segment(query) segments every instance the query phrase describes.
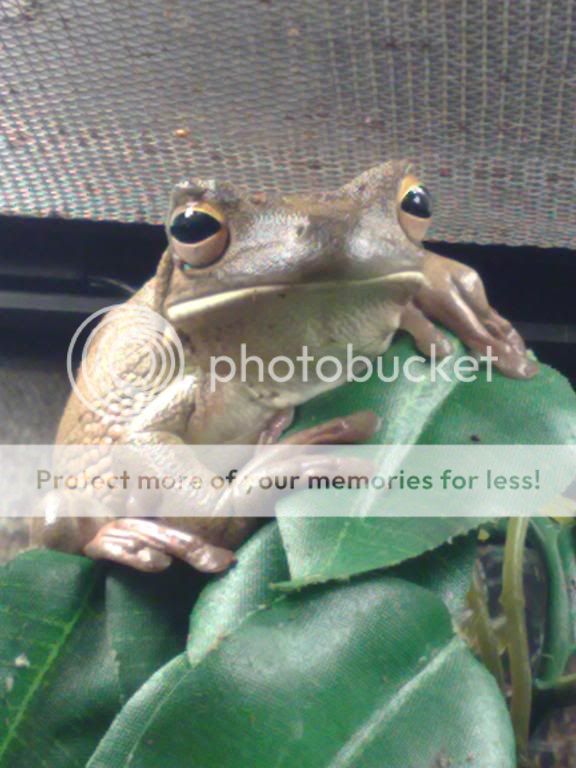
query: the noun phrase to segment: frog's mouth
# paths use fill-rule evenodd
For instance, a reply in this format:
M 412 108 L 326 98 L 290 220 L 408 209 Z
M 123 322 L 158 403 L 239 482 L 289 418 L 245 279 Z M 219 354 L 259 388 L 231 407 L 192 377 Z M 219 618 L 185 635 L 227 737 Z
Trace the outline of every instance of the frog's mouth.
M 293 284 L 278 284 L 255 286 L 228 290 L 184 299 L 165 307 L 166 318 L 171 322 L 178 323 L 213 310 L 238 303 L 249 303 L 267 295 L 286 295 L 298 292 L 316 292 L 326 290 L 350 290 L 354 288 L 377 287 L 382 286 L 383 290 L 389 289 L 391 297 L 397 297 L 398 303 L 405 303 L 427 281 L 422 272 L 412 271 L 405 271 L 388 275 L 360 280 L 328 281 Z

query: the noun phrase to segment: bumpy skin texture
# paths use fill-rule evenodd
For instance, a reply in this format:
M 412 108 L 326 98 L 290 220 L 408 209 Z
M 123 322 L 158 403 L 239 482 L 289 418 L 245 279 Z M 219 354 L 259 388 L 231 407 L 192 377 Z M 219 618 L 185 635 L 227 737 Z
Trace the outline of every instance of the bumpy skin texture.
M 174 341 L 168 335 L 150 340 L 136 333 L 133 344 L 125 342 L 135 324 L 130 312 L 115 310 L 97 333 L 77 383 L 81 398 L 72 392 L 58 430 L 57 443 L 95 446 L 88 460 L 92 466 L 107 460 L 98 449 L 114 443 L 153 448 L 154 471 L 179 466 L 174 446 L 198 443 L 253 443 L 275 441 L 296 406 L 339 383 L 328 384 L 311 376 L 307 381 L 297 376 L 282 385 L 273 380 L 235 379 L 211 388 L 208 377 L 212 357 L 226 355 L 239 364 L 241 345 L 266 364 L 279 354 L 296 359 L 305 344 L 315 358 L 329 354 L 344 358 L 348 343 L 356 353 L 374 357 L 385 351 L 399 326 L 413 333 L 420 349 L 429 352 L 433 342 L 441 354 L 449 352 L 449 344 L 432 322 L 437 319 L 454 330 L 476 351 L 492 345 L 506 374 L 524 377 L 534 373 L 519 335 L 488 304 L 479 277 L 468 268 L 425 252 L 407 236 L 408 225 L 398 210 L 407 168 L 405 163 L 395 162 L 373 168 L 339 190 L 310 197 L 248 196 L 225 184 L 197 181 L 177 186 L 173 195 L 168 222 L 169 245 L 153 278 L 126 305 L 149 308 L 168 320 L 176 330 L 185 354 L 185 377 L 157 386 L 141 386 L 164 353 L 174 353 Z M 170 502 L 206 511 L 206 518 L 113 520 L 63 517 L 36 534 L 51 546 L 117 560 L 144 570 L 162 570 L 176 556 L 205 571 L 226 569 L 233 559 L 231 552 L 255 527 L 252 519 L 214 517 L 206 499 L 185 494 Z M 223 225 L 216 237 L 197 246 L 179 242 L 169 231 L 176 213 L 191 207 L 211 212 Z M 376 425 L 373 416 L 362 414 L 322 426 L 302 436 L 301 443 L 344 442 L 368 437 Z M 70 500 L 51 498 L 52 511 Z M 110 503 L 115 514 L 114 500 L 100 497 L 89 503 Z M 118 387 L 118 380 L 133 386 Z

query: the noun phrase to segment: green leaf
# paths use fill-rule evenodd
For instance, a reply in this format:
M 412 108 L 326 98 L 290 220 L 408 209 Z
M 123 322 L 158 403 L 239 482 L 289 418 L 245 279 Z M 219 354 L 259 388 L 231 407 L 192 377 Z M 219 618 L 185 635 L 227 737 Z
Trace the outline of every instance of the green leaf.
M 374 444 L 420 444 L 429 445 L 482 443 L 487 444 L 563 444 L 576 442 L 576 395 L 568 380 L 552 368 L 541 363 L 538 375 L 531 380 L 521 381 L 507 378 L 495 370 L 489 382 L 486 370 L 481 369 L 475 382 L 457 382 L 453 375 L 454 367 L 459 357 L 469 353 L 453 335 L 448 335 L 454 347 L 454 358 L 445 370 L 450 376 L 450 382 L 430 380 L 430 364 L 422 362 L 411 369 L 414 374 L 423 374 L 426 380 L 416 383 L 401 375 L 394 381 L 382 382 L 375 373 L 368 381 L 347 384 L 315 398 L 298 409 L 298 417 L 291 430 L 291 434 L 334 417 L 366 409 L 375 411 L 381 417 L 381 426 L 370 442 Z M 401 368 L 411 356 L 418 354 L 410 337 L 400 333 L 383 358 L 383 373 L 389 377 L 393 372 L 396 358 Z
M 456 623 L 460 623 L 463 613 L 468 610 L 467 595 L 471 585 L 473 569 L 477 556 L 477 535 L 473 532 L 467 536 L 459 537 L 454 543 L 446 543 L 432 551 L 423 554 L 417 558 L 403 562 L 387 570 L 387 575 L 404 579 L 424 587 L 433 592 L 442 599 Z M 301 589 L 303 586 L 288 580 L 274 584 L 274 589 L 285 592 Z
M 0 569 L 0 611 L 2 615 L 2 631 L 0 637 L 0 688 L 2 692 L 0 726 L 0 768 L 71 768 L 83 766 L 122 704 L 155 670 L 184 648 L 189 613 L 195 592 L 187 587 L 189 570 L 178 569 L 156 578 L 96 564 L 85 558 L 48 551 L 38 550 L 23 554 Z
M 2 569 L 0 580 L 0 609 L 3 614 L 1 648 L 3 698 L 0 722 L 0 766 L 8 768 L 42 766 L 81 766 L 92 747 L 121 703 L 117 665 L 107 640 L 103 609 L 103 583 L 101 570 L 85 559 L 42 552 L 20 556 Z
M 483 375 L 477 382 L 459 385 L 434 413 L 434 417 L 429 420 L 418 441 L 421 444 L 468 444 L 471 440 L 490 445 L 522 444 L 529 445 L 560 445 L 576 443 L 576 394 L 569 381 L 551 367 L 540 363 L 540 371 L 534 378 L 527 381 L 520 381 L 508 378 L 496 372 L 491 383 Z
M 255 534 L 237 553 L 238 561 L 234 568 L 208 585 L 200 597 L 191 616 L 188 650 L 190 662 L 196 664 L 229 634 L 238 628 L 247 617 L 278 600 L 280 595 L 272 589 L 272 584 L 289 579 L 288 567 L 277 524 L 273 521 Z
M 147 574 L 119 566 L 111 566 L 106 580 L 106 619 L 109 640 L 118 662 L 118 676 L 124 702 L 137 690 L 148 677 L 167 661 L 181 652 L 186 643 L 190 612 L 200 591 L 208 579 L 182 563 L 176 563 L 168 570 L 159 574 Z
M 252 537 L 238 552 L 238 562 L 231 571 L 213 580 L 204 590 L 195 605 L 191 617 L 188 645 L 188 654 L 191 664 L 196 664 L 231 632 L 236 630 L 246 618 L 281 599 L 284 592 L 296 589 L 289 579 L 288 567 L 277 523 L 271 521 Z M 409 563 L 404 563 L 388 571 L 388 575 L 407 580 L 424 587 L 440 597 L 457 623 L 467 608 L 466 599 L 477 554 L 476 536 L 461 537 L 454 544 L 447 544 Z
M 467 536 L 458 538 L 454 543 L 445 544 L 431 552 L 426 553 L 414 560 L 410 560 L 388 570 L 387 575 L 407 580 L 426 588 L 442 599 L 457 625 L 461 623 L 464 613 L 468 611 L 467 596 L 471 586 L 474 566 L 478 554 L 476 533 L 473 532 Z
M 542 366 L 540 373 L 531 381 L 514 381 L 494 372 L 490 382 L 484 370 L 474 383 L 449 381 L 414 383 L 402 376 L 390 383 L 383 383 L 375 373 L 367 382 L 350 384 L 318 397 L 301 408 L 293 432 L 356 410 L 372 409 L 380 416 L 382 426 L 371 442 L 379 444 L 389 443 L 431 445 L 483 443 L 488 444 L 560 444 L 576 442 L 576 396 L 567 380 L 547 366 Z M 370 517 L 373 503 L 382 504 L 365 491 L 325 490 L 301 492 L 282 499 L 277 511 L 293 584 L 300 585 L 346 577 L 414 558 L 475 527 L 487 519 L 481 506 L 476 517 L 411 518 L 410 498 L 390 491 L 386 504 L 397 512 L 406 508 L 406 517 Z M 394 343 L 384 358 L 384 373 L 390 374 L 396 357 L 401 367 L 414 352 L 412 342 L 404 337 Z M 458 503 L 457 497 L 448 497 L 437 514 L 445 514 L 447 507 Z M 465 352 L 461 344 L 453 339 L 457 354 L 447 372 L 453 369 L 457 356 Z M 429 364 L 421 362 L 419 372 L 426 373 Z M 314 511 L 314 517 L 305 517 L 306 510 Z
M 279 542 L 272 529 L 263 531 L 239 566 L 240 578 L 229 573 L 212 589 L 211 602 L 220 594 L 230 607 L 230 618 L 223 606 L 213 615 L 201 601 L 197 607 L 203 623 L 215 623 L 190 640 L 190 656 L 183 654 L 159 671 L 139 690 L 123 709 L 89 763 L 89 768 L 248 768 L 291 767 L 415 768 L 438 765 L 510 768 L 515 765 L 513 739 L 504 701 L 491 677 L 453 633 L 450 616 L 441 600 L 426 589 L 382 574 L 358 578 L 346 585 L 333 584 L 273 598 L 265 586 L 279 569 L 272 565 Z M 210 635 L 219 639 L 209 644 L 204 639 Z M 259 598 L 245 599 L 250 592 Z
M 284 517 L 283 512 L 288 504 L 298 504 L 299 513 L 305 513 L 309 505 L 329 504 L 332 511 L 345 504 L 343 492 L 338 491 L 321 493 L 311 492 L 300 493 L 285 499 L 279 505 L 279 524 L 290 567 L 291 585 L 296 588 L 333 579 L 347 578 L 356 574 L 382 568 L 393 566 L 432 550 L 453 538 L 464 534 L 480 523 L 473 518 L 337 518 L 298 518 Z

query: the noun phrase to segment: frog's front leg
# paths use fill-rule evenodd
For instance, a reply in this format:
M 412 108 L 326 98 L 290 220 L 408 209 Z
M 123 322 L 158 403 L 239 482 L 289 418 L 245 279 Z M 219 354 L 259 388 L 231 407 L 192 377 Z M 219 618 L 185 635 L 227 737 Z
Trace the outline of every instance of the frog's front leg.
M 106 523 L 84 547 L 82 552 L 94 559 L 107 559 L 145 571 L 161 571 L 168 567 L 174 557 L 185 561 L 198 570 L 211 573 L 226 570 L 236 558 L 232 551 L 209 542 L 200 535 L 191 531 L 182 531 L 160 522 L 131 517 L 116 519 Z M 194 473 L 194 467 L 190 466 L 190 455 L 185 465 L 177 454 L 176 448 L 185 444 L 183 438 L 188 420 L 195 407 L 196 379 L 189 374 L 167 388 L 133 420 L 124 440 L 139 470 L 146 466 L 156 473 L 173 475 Z M 211 499 L 189 489 L 170 501 L 186 507 L 193 506 L 197 512 L 204 505 L 209 516 Z M 159 510 L 150 508 L 152 504 L 162 503 L 162 499 L 155 495 L 151 498 L 143 494 L 131 497 L 131 503 L 144 517 L 147 512 L 158 514 Z M 205 467 L 197 467 L 201 472 Z
M 425 257 L 424 268 L 426 283 L 405 310 L 400 327 L 413 336 L 419 349 L 428 355 L 434 345 L 440 358 L 451 352 L 450 342 L 433 323 L 438 322 L 450 329 L 473 351 L 484 354 L 490 350 L 496 358 L 495 365 L 505 374 L 514 378 L 530 378 L 538 372 L 538 366 L 528 358 L 526 347 L 521 337 L 511 324 L 491 307 L 487 299 L 482 280 L 476 271 L 460 263 L 429 252 Z
M 186 486 L 159 499 L 146 493 L 131 496 L 131 506 L 137 510 L 138 517 L 120 518 L 107 522 L 83 548 L 85 554 L 95 559 L 108 559 L 145 571 L 160 571 L 169 566 L 173 557 L 185 561 L 200 571 L 212 573 L 226 570 L 235 560 L 233 552 L 224 545 L 235 545 L 258 524 L 253 515 L 243 521 L 241 505 L 234 504 L 237 488 L 233 487 L 216 499 L 213 492 L 204 493 Z M 144 467 L 157 475 L 198 475 L 206 468 L 190 466 L 195 461 L 193 452 L 186 452 L 185 463 L 178 455 L 178 446 L 184 445 L 183 437 L 187 422 L 194 408 L 194 381 L 185 380 L 167 390 L 133 422 L 125 442 L 140 473 Z M 369 439 L 376 428 L 377 418 L 372 412 L 358 412 L 348 416 L 337 418 L 295 434 L 281 442 L 290 445 L 312 446 L 321 443 L 351 443 Z M 349 459 L 303 453 L 283 463 L 275 451 L 247 464 L 248 471 L 271 462 L 268 471 L 282 475 L 292 469 L 304 478 L 318 474 L 341 474 L 348 465 L 355 471 L 366 468 L 364 463 L 356 465 Z M 270 425 L 262 434 L 261 446 L 277 442 L 292 418 L 291 412 L 281 412 L 272 418 Z M 162 522 L 144 519 L 152 514 L 171 517 L 188 509 L 194 509 L 196 516 L 190 519 L 186 530 L 176 529 Z M 210 542 L 202 534 L 203 530 L 210 536 Z M 267 503 L 261 507 L 265 510 L 271 506 Z
M 261 476 L 292 479 L 291 491 L 309 488 L 312 478 L 332 478 L 344 475 L 372 475 L 374 471 L 373 463 L 365 459 L 314 451 L 315 446 L 362 443 L 372 438 L 380 423 L 377 415 L 371 411 L 359 411 L 323 422 L 285 437 L 281 436 L 281 429 L 290 426 L 294 414 L 290 411 L 283 411 L 274 416 L 268 428 L 263 431 L 254 458 L 243 467 L 236 481 L 227 488 L 218 501 L 216 509 L 219 515 L 233 514 L 246 518 L 259 514 L 265 515 L 267 509 L 273 508 L 277 499 L 283 494 L 280 488 L 261 487 L 255 480 Z M 250 488 L 250 493 L 245 493 L 245 484 Z
M 337 417 L 297 432 L 287 437 L 282 437 L 283 432 L 291 426 L 294 416 L 294 409 L 280 411 L 273 417 L 268 427 L 261 433 L 258 443 L 259 447 L 272 445 L 280 442 L 285 445 L 320 445 L 351 444 L 365 442 L 373 436 L 378 426 L 378 417 L 373 411 L 357 411 L 345 416 Z

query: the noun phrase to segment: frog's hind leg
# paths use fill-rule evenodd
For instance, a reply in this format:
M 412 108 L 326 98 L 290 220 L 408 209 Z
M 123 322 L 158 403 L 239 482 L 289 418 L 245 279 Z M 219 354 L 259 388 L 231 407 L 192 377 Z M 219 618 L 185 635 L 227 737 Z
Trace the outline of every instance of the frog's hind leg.
M 149 520 L 126 518 L 119 518 L 103 526 L 94 537 L 84 548 L 84 553 L 94 559 L 108 559 L 147 572 L 156 572 L 164 570 L 170 565 L 174 557 L 183 560 L 198 570 L 207 573 L 215 573 L 227 570 L 236 558 L 231 551 L 211 544 L 198 535 L 187 533 Z

